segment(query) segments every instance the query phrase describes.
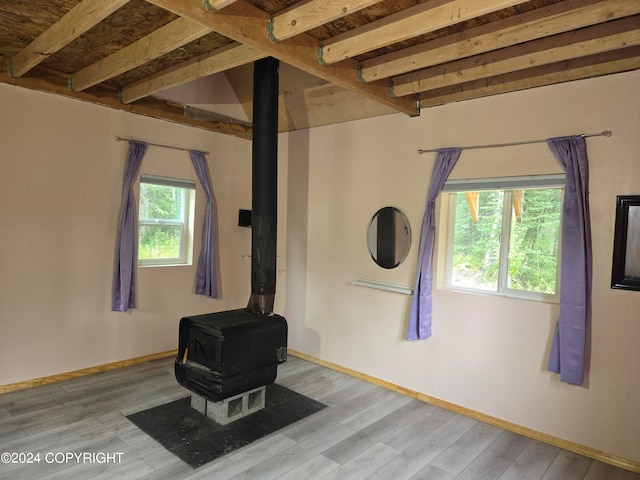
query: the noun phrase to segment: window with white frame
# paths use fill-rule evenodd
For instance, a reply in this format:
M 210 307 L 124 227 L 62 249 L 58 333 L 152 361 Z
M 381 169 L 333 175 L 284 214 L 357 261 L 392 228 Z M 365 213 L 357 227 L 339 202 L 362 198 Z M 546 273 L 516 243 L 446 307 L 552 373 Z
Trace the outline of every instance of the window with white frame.
M 195 198 L 195 182 L 188 180 L 142 175 L 140 179 L 139 210 L 139 232 L 138 265 L 143 266 L 176 265 L 190 265 L 192 261 L 193 239 L 193 225 Z
M 559 297 L 559 266 L 561 223 L 564 178 L 564 174 L 523 177 L 511 177 L 492 179 L 448 181 L 442 191 L 449 193 L 449 230 L 447 250 L 446 284 L 449 288 L 545 301 L 557 301 Z

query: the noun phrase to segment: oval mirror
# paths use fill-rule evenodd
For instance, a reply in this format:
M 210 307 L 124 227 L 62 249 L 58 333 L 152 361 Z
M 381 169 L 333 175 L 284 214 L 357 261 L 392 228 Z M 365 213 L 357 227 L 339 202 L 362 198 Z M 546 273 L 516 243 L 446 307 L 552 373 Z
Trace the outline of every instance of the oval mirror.
M 408 220 L 402 211 L 394 207 L 384 207 L 375 213 L 369 225 L 367 233 L 367 244 L 371 255 L 374 261 L 380 266 L 387 269 L 391 269 L 400 265 L 408 255 L 411 242 L 411 234 Z

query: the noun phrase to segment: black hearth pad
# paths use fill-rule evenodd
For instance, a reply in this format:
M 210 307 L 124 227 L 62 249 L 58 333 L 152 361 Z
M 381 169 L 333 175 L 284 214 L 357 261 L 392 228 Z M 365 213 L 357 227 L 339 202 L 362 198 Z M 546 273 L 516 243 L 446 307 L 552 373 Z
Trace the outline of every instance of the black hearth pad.
M 265 408 L 248 416 L 226 425 L 221 425 L 201 414 L 190 406 L 190 397 L 188 397 L 127 416 L 129 420 L 179 458 L 194 468 L 201 466 L 327 407 L 321 403 L 276 384 L 266 385 Z

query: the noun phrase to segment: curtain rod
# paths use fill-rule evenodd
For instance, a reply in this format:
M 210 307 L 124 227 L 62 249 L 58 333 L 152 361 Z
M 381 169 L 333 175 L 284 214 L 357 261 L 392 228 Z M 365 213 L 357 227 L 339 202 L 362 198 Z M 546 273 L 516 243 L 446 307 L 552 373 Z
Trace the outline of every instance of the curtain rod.
M 546 143 L 547 139 L 538 139 L 540 140 L 535 140 L 515 142 L 509 143 L 495 144 L 479 145 L 463 147 L 459 147 L 463 150 L 478 149 L 495 148 L 511 146 L 540 143 Z M 581 137 L 585 138 L 589 137 L 602 136 L 610 137 L 613 133 L 609 130 L 604 130 L 603 132 L 587 134 L 580 134 Z M 438 152 L 438 149 L 418 149 L 419 154 L 434 152 Z
M 146 143 L 149 145 L 178 150 L 185 151 L 189 151 L 193 149 L 190 149 L 179 147 L 162 144 L 147 142 L 142 140 L 138 140 L 125 138 L 118 136 L 114 137 L 118 141 L 128 141 L 126 142 L 137 141 Z M 204 153 L 205 155 L 209 155 L 209 151 L 205 151 L 201 153 Z

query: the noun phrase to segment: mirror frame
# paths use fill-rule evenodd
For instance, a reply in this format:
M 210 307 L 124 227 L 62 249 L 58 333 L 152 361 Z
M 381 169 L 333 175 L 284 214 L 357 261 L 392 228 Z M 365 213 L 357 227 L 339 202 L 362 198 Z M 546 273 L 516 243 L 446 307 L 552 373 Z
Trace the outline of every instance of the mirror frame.
M 366 239 L 367 249 L 373 261 L 382 268 L 389 269 L 397 268 L 399 266 L 405 261 L 409 253 L 411 247 L 412 237 L 411 229 L 409 221 L 403 211 L 396 207 L 388 206 L 381 208 L 375 212 L 368 224 Z M 372 226 L 382 212 L 392 210 L 395 215 L 399 215 L 404 222 L 404 228 L 407 233 L 407 246 L 401 258 L 397 259 L 394 258 L 395 264 L 391 265 L 387 263 L 381 263 L 376 256 L 376 252 L 372 251 L 370 243 L 371 232 Z

